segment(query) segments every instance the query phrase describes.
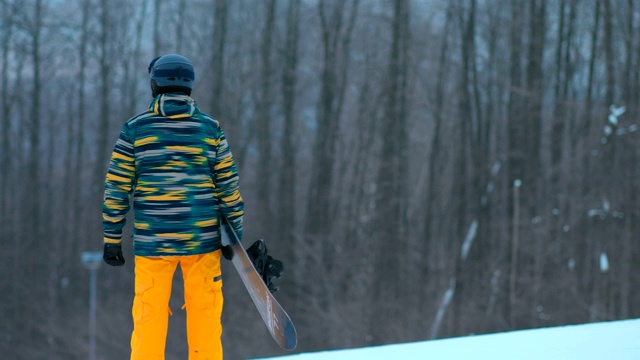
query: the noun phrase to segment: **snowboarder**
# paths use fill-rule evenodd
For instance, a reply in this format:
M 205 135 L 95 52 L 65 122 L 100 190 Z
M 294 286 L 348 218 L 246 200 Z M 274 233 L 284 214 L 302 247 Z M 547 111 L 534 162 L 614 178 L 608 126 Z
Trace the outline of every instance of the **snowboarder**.
M 131 339 L 131 360 L 145 360 L 164 359 L 173 274 L 180 263 L 183 275 L 189 359 L 222 359 L 221 326 L 220 319 L 223 305 L 222 284 L 220 265 L 221 250 L 219 212 L 228 219 L 236 233 L 241 237 L 243 226 L 243 201 L 239 190 L 237 169 L 223 131 L 218 121 L 200 111 L 191 95 L 195 78 L 193 66 L 187 58 L 176 54 L 169 54 L 152 59 L 148 69 L 153 99 L 148 110 L 128 120 L 123 126 L 113 152 L 105 182 L 103 213 L 104 243 L 104 261 L 113 266 L 123 266 L 125 261 L 121 245 L 125 217 L 130 208 L 129 195 L 133 194 L 134 223 L 133 232 L 133 249 L 135 264 L 135 296 L 132 309 L 134 327 Z

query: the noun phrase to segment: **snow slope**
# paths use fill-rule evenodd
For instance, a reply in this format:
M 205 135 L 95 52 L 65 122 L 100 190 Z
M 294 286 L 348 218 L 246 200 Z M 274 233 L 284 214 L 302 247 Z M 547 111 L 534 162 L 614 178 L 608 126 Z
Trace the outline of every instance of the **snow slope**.
M 471 360 L 629 360 L 640 360 L 640 319 L 528 330 L 436 340 L 412 343 L 387 345 L 382 346 L 301 354 L 270 358 L 285 360 L 396 360 L 422 360 L 439 359 L 454 360 L 458 359 Z

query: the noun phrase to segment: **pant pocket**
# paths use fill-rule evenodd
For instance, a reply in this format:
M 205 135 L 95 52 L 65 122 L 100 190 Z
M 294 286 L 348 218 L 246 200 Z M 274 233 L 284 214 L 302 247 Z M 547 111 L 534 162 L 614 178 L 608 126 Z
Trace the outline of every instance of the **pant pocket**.
M 149 291 L 153 288 L 154 284 L 154 279 L 151 277 L 136 282 L 135 289 L 135 295 L 132 310 L 133 321 L 137 323 L 144 322 L 149 316 L 150 309 L 147 297 L 149 296 Z

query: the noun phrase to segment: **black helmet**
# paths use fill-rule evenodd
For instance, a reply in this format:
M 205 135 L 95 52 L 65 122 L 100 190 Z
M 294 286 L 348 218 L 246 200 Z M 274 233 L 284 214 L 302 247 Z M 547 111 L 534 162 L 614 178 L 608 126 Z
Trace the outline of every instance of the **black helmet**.
M 195 75 L 193 67 L 190 61 L 183 56 L 175 54 L 167 54 L 153 59 L 149 65 L 148 70 L 150 78 L 152 93 L 154 97 L 159 94 L 173 92 L 183 92 L 190 96 L 195 79 Z

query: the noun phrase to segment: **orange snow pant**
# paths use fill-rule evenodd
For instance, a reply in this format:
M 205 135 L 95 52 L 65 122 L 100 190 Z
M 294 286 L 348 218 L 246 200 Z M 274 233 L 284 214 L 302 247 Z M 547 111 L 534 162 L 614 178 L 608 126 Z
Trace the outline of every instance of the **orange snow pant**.
M 135 296 L 132 309 L 134 327 L 131 339 L 131 360 L 165 360 L 165 346 L 168 328 L 169 304 L 174 273 L 179 262 L 183 274 L 185 306 L 187 314 L 187 336 L 189 352 L 188 360 L 221 360 L 223 356 L 221 337 L 222 332 L 221 317 L 223 302 L 220 260 L 221 250 L 201 255 L 181 256 L 146 257 L 135 256 Z

